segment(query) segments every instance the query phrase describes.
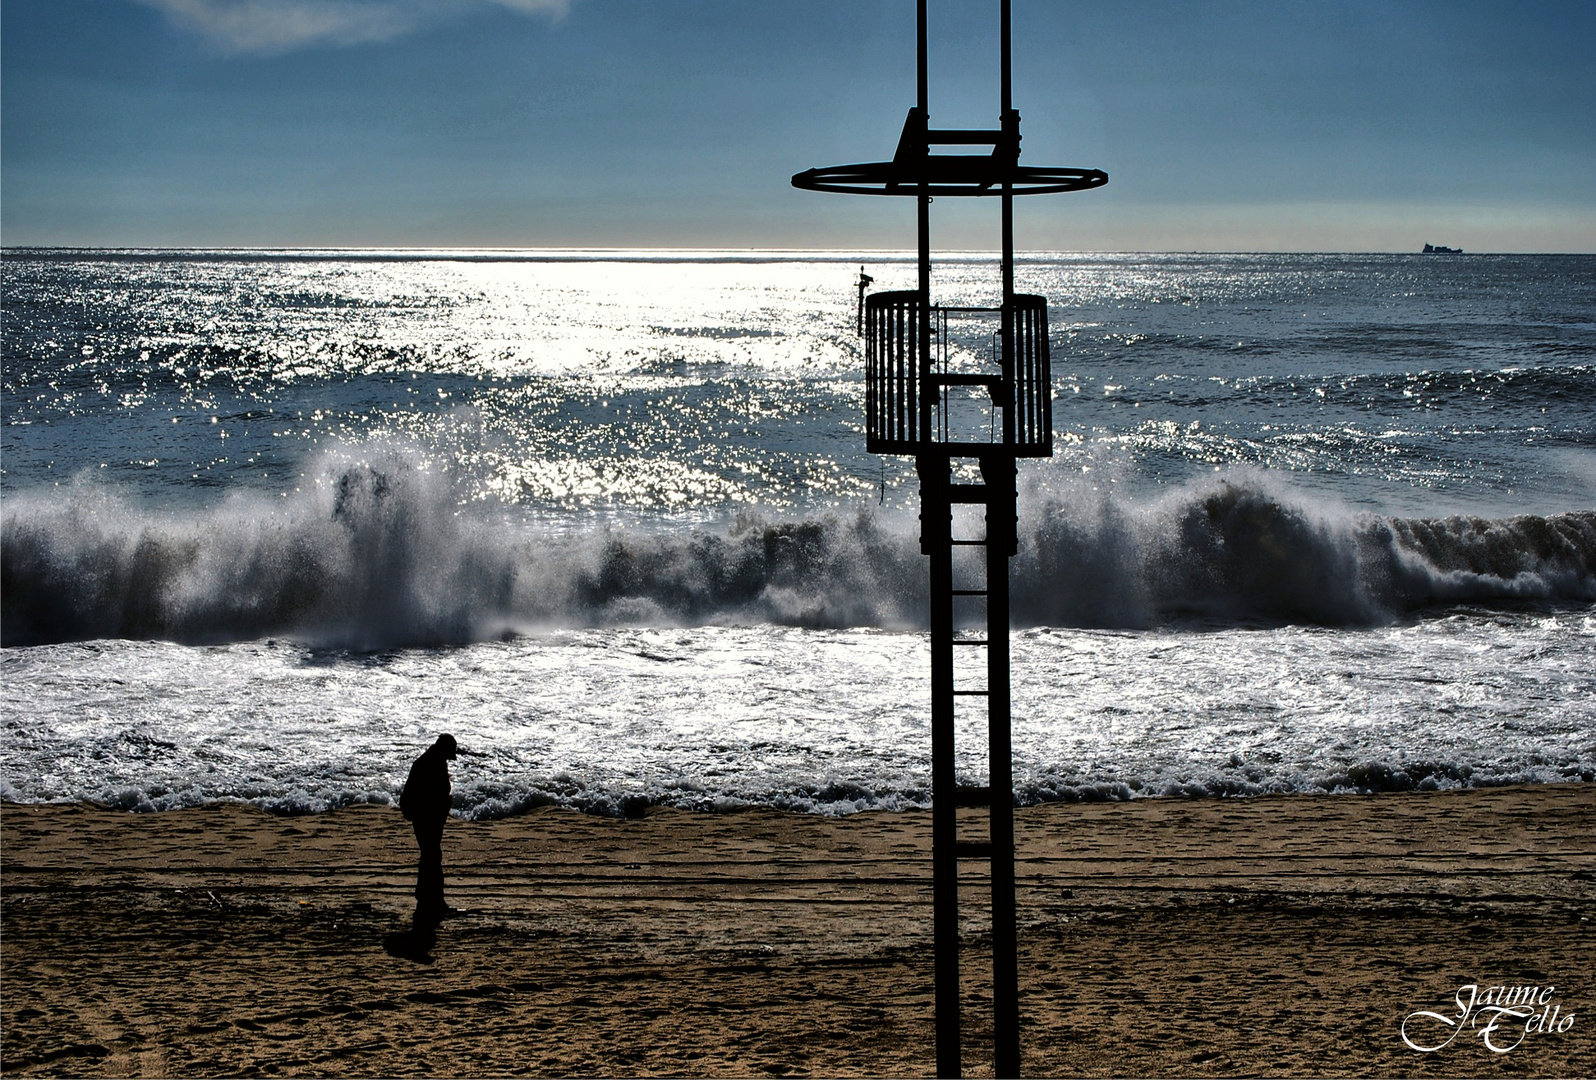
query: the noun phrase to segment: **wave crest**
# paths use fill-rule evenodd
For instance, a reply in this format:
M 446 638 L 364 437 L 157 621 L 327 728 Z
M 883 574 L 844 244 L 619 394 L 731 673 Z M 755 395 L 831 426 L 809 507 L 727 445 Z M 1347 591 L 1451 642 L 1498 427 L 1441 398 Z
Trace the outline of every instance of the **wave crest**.
M 1492 519 L 1458 516 L 1434 519 L 1406 519 L 1359 515 L 1292 497 L 1268 474 L 1240 471 L 1229 477 L 1188 485 L 1147 503 L 1089 492 L 1049 496 L 1015 565 L 1013 609 L 1016 621 L 1039 626 L 1147 627 L 1178 619 L 1353 626 L 1379 624 L 1436 604 L 1517 600 L 1576 602 L 1596 600 L 1596 511 Z
M 721 527 L 671 531 L 613 526 L 570 538 L 464 511 L 448 473 L 413 453 L 395 450 L 368 455 L 328 454 L 298 492 L 281 499 L 238 494 L 201 513 L 153 513 L 88 484 L 60 496 L 10 495 L 0 540 L 3 640 L 5 646 L 112 637 L 206 642 L 288 635 L 319 645 L 363 649 L 468 642 L 541 627 L 736 622 L 812 626 L 924 626 L 927 607 L 925 573 L 914 522 L 865 510 L 775 522 L 750 512 Z M 1370 625 L 1401 618 L 1429 605 L 1533 600 L 1556 603 L 1596 601 L 1596 511 L 1578 511 L 1541 517 L 1404 519 L 1357 515 L 1294 496 L 1271 474 L 1238 472 L 1142 501 L 1071 484 L 1022 496 L 1020 553 L 1012 568 L 1015 624 L 1142 628 L 1176 620 Z

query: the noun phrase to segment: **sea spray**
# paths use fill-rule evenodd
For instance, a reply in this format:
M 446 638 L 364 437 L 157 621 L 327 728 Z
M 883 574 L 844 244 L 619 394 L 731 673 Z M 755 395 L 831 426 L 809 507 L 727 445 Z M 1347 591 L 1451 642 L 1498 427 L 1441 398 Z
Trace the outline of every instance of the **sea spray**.
M 3 530 L 4 637 L 7 645 L 117 637 L 216 643 L 285 634 L 318 645 L 363 649 L 468 642 L 545 627 L 751 623 L 815 627 L 924 626 L 926 585 L 912 520 L 866 508 L 777 521 L 749 510 L 720 526 L 642 529 L 615 524 L 572 538 L 462 505 L 451 479 L 416 450 L 390 449 L 329 453 L 301 489 L 285 499 L 237 492 L 212 509 L 182 512 L 147 511 L 92 483 L 77 484 L 60 495 L 25 494 L 9 498 Z M 1389 622 L 1433 604 L 1508 601 L 1580 602 L 1596 599 L 1596 514 L 1586 510 L 1538 518 L 1408 520 L 1360 514 L 1295 495 L 1275 476 L 1240 469 L 1141 499 L 1076 484 L 1029 491 L 1023 501 L 1020 552 L 1013 568 L 1014 624 L 1143 628 L 1183 620 L 1359 626 Z
M 390 449 L 329 453 L 297 492 L 283 499 L 237 492 L 212 509 L 183 512 L 147 511 L 92 483 L 79 483 L 60 495 L 26 494 L 9 499 L 3 531 L 4 636 L 7 645 L 115 637 L 214 642 L 286 635 L 322 646 L 373 649 L 408 645 L 461 644 L 534 628 L 755 622 L 802 626 L 907 626 L 923 621 L 924 587 L 913 538 L 864 512 L 773 522 L 749 512 L 720 528 L 667 531 L 613 525 L 575 537 L 544 532 L 463 506 L 451 478 L 417 451 Z
M 1456 516 L 1440 519 L 1398 519 L 1369 514 L 1298 494 L 1278 475 L 1239 467 L 1144 500 L 1110 492 L 1081 480 L 1034 486 L 1024 497 L 1021 518 L 1022 543 L 1013 578 L 1015 624 L 1144 628 L 1185 619 L 1230 624 L 1253 622 L 1364 626 L 1391 622 L 1436 604 L 1507 601 L 1581 602 L 1596 599 L 1596 511 L 1491 519 Z

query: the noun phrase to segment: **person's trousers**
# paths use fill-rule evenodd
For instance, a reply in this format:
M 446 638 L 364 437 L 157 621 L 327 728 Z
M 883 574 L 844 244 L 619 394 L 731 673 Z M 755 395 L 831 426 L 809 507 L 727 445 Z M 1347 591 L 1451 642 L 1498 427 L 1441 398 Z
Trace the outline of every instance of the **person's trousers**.
M 419 848 L 419 859 L 415 895 L 418 913 L 431 913 L 442 912 L 445 908 L 441 845 L 444 825 L 440 822 L 435 824 L 416 822 L 413 825 Z

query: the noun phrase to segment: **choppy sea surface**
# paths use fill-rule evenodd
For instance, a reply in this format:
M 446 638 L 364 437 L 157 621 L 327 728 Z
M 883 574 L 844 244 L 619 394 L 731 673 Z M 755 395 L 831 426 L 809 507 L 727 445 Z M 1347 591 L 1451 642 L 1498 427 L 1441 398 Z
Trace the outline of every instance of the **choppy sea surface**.
M 285 811 L 394 799 L 411 759 L 443 729 L 458 736 L 457 808 L 481 817 L 552 803 L 617 813 L 656 803 L 710 809 L 759 804 L 823 813 L 927 805 L 929 792 L 926 590 L 912 461 L 865 454 L 854 281 L 863 264 L 881 289 L 913 286 L 914 262 L 900 252 L 6 251 L 1 259 L 0 468 L 0 797 L 22 800 L 93 799 L 142 810 L 237 798 Z M 1021 260 L 1020 287 L 1050 299 L 1056 457 L 1021 466 L 1020 552 L 1013 565 L 1015 781 L 1019 800 L 1386 790 L 1596 779 L 1596 256 L 1033 255 Z M 951 305 L 994 301 L 996 263 L 971 255 L 939 263 L 935 298 Z M 972 784 L 985 777 L 984 716 L 960 718 L 961 770 Z

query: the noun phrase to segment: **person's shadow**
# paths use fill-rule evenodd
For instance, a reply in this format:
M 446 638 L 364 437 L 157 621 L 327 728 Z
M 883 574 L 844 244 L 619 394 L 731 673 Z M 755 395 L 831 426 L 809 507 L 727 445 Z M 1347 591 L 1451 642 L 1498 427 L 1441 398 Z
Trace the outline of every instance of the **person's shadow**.
M 384 937 L 383 946 L 387 953 L 397 958 L 405 959 L 418 964 L 432 964 L 434 959 L 430 952 L 437 942 L 436 923 L 418 918 L 409 929 L 390 933 Z

